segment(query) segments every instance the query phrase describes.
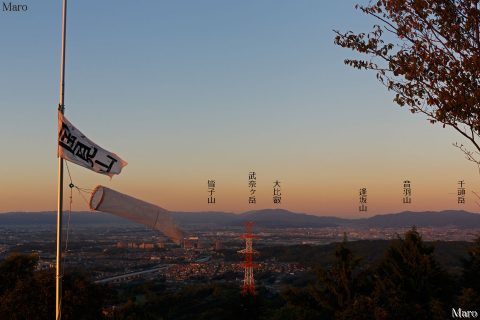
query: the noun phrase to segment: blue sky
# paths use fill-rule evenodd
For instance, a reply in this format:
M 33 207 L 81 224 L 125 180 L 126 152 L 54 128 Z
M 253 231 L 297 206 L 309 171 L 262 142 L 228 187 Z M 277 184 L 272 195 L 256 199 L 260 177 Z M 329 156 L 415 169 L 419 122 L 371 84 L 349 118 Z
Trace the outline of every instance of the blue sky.
M 477 209 L 472 197 L 463 208 L 455 203 L 456 181 L 466 179 L 467 190 L 478 190 L 478 169 L 450 144 L 463 140 L 451 130 L 431 125 L 423 118 L 395 105 L 390 94 L 376 80 L 374 74 L 355 70 L 344 65 L 343 59 L 356 56 L 352 52 L 335 46 L 333 29 L 368 31 L 375 21 L 354 9 L 355 1 L 190 1 L 70 1 L 68 9 L 66 83 L 66 117 L 98 144 L 117 153 L 129 163 L 122 174 L 112 180 L 70 165 L 75 182 L 83 188 L 103 184 L 174 210 L 212 210 L 241 211 L 271 207 L 272 182 L 278 179 L 283 182 L 284 201 L 280 207 L 296 211 L 344 216 L 358 215 L 358 188 L 368 186 L 370 214 L 407 210 Z M 27 0 L 28 11 L 23 13 L 0 12 L 2 38 L 0 87 L 0 146 L 4 155 L 1 168 L 0 211 L 27 210 L 54 210 L 56 201 L 56 109 L 58 104 L 61 27 L 61 1 L 40 2 Z M 248 205 L 247 175 L 252 169 L 259 175 L 259 201 L 255 207 Z M 413 180 L 414 202 L 409 208 L 400 203 L 403 179 Z M 207 206 L 206 180 L 217 179 L 217 205 Z M 85 209 L 83 202 L 77 197 L 74 208 Z

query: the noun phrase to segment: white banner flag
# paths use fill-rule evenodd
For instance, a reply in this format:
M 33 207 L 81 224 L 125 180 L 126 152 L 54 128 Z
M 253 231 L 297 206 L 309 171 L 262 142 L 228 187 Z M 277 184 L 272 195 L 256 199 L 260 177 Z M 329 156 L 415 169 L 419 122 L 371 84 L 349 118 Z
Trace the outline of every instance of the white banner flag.
M 99 173 L 107 175 L 111 177 L 115 174 L 119 174 L 123 167 L 127 165 L 127 163 L 115 154 L 100 147 L 89 139 L 66 119 L 61 112 L 58 112 L 58 155 L 64 159 Z

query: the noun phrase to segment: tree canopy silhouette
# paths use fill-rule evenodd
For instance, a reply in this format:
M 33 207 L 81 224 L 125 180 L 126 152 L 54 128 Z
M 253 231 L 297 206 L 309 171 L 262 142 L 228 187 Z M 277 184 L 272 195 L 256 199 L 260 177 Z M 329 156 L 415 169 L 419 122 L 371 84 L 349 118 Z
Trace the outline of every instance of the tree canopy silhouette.
M 354 274 L 361 260 L 349 249 L 346 234 L 343 241 L 337 245 L 334 254 L 334 261 L 329 268 L 316 267 L 317 281 L 305 288 L 289 288 L 282 294 L 287 303 L 276 315 L 278 319 L 302 319 L 306 320 L 313 319 L 342 319 L 340 313 L 353 303 L 357 289 L 357 278 Z M 362 320 L 362 318 L 357 315 L 356 319 Z M 371 315 L 366 315 L 368 320 Z
M 462 291 L 459 297 L 458 301 L 458 305 L 468 310 L 480 305 L 480 281 L 479 277 L 480 273 L 480 237 L 478 237 L 470 249 L 468 253 L 468 257 L 463 259 L 462 286 Z
M 13 254 L 0 262 L 0 319 L 16 319 L 41 320 L 55 317 L 55 277 L 53 269 L 40 271 L 35 271 L 38 261 L 38 255 Z M 62 312 L 62 319 L 103 319 L 102 308 L 105 301 L 106 291 L 104 287 L 95 284 L 89 281 L 82 273 L 69 273 L 64 276 L 63 286 L 64 290 Z
M 376 313 L 385 315 L 389 319 L 405 319 L 409 318 L 422 319 L 445 319 L 448 304 L 452 299 L 452 283 L 448 274 L 438 263 L 434 257 L 434 247 L 425 244 L 417 229 L 413 228 L 406 233 L 404 238 L 399 238 L 392 243 L 385 253 L 376 270 L 376 279 L 373 292 L 376 308 Z
M 408 106 L 412 113 L 424 113 L 431 123 L 439 122 L 454 129 L 471 142 L 475 152 L 471 151 L 462 144 L 456 144 L 465 154 L 468 159 L 477 163 L 480 169 L 480 162 L 478 158 L 480 147 L 478 140 L 480 132 L 480 0 L 380 0 L 370 1 L 368 6 L 355 6 L 363 12 L 375 18 L 378 22 L 369 33 L 342 32 L 336 31 L 335 43 L 340 46 L 367 55 L 369 59 L 346 59 L 344 63 L 358 69 L 376 71 L 378 80 L 385 85 L 387 89 L 396 92 L 394 101 L 401 106 Z

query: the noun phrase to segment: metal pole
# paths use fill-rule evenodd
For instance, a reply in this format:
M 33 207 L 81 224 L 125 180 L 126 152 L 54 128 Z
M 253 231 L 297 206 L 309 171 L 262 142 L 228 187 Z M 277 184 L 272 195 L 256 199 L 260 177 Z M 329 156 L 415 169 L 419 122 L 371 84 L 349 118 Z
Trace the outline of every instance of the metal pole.
M 58 190 L 57 223 L 56 253 L 56 320 L 60 320 L 61 318 L 62 281 L 63 276 L 61 266 L 62 221 L 63 201 L 63 159 L 58 156 Z M 66 29 L 67 0 L 63 0 L 62 29 L 62 40 L 60 82 L 60 95 L 58 111 L 63 114 L 64 111 L 65 67 L 65 51 Z

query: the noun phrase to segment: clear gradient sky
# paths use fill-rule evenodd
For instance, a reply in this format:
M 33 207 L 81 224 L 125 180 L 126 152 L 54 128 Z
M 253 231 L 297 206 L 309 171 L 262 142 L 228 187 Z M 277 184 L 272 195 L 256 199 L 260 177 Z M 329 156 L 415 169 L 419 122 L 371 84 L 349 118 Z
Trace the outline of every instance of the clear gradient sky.
M 333 29 L 369 31 L 375 21 L 353 8 L 357 1 L 271 0 L 227 1 L 223 0 L 147 1 L 83 1 L 69 1 L 68 14 L 65 113 L 68 119 L 99 145 L 118 154 L 129 163 L 122 174 L 111 179 L 71 164 L 74 183 L 86 189 L 101 184 L 176 211 L 242 211 L 274 207 L 272 200 L 273 182 L 278 179 L 282 187 L 282 208 L 306 213 L 352 217 L 410 210 L 479 209 L 471 190 L 480 191 L 480 177 L 477 167 L 466 159 L 451 143 L 464 141 L 451 129 L 429 124 L 421 115 L 413 115 L 392 102 L 393 95 L 377 82 L 374 74 L 355 70 L 343 64 L 343 59 L 356 55 L 333 44 Z M 25 1 L 29 11 L 22 13 L 0 12 L 1 45 L 0 102 L 0 212 L 56 210 L 57 172 L 56 143 L 61 31 L 61 1 Z M 248 171 L 257 172 L 257 205 L 248 205 Z M 358 212 L 358 189 L 368 187 L 368 214 Z M 404 179 L 412 180 L 412 205 L 401 203 Z M 216 205 L 207 205 L 207 179 L 216 179 Z M 457 182 L 465 179 L 467 192 L 466 205 L 457 205 Z M 74 192 L 74 209 L 87 210 L 84 201 Z

